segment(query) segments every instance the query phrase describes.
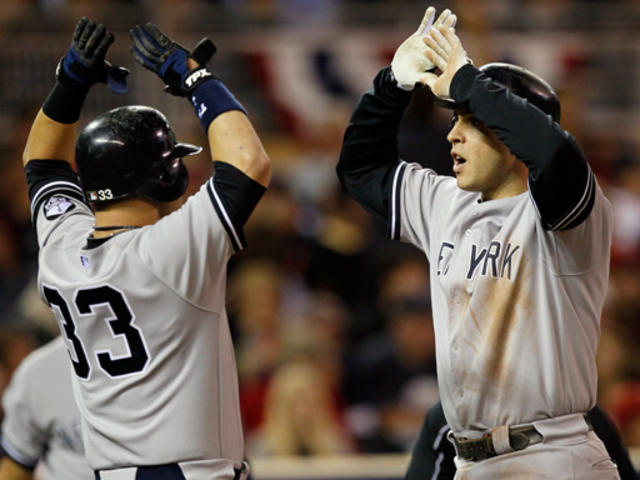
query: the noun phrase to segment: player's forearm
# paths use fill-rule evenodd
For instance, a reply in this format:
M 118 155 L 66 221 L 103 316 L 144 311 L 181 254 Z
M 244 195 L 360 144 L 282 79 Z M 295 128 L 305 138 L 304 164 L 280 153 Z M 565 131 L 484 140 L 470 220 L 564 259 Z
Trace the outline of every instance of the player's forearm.
M 48 117 L 41 109 L 38 113 L 31 128 L 23 153 L 23 165 L 33 159 L 47 159 L 64 160 L 70 163 L 74 155 L 75 141 L 78 122 L 67 124 L 58 122 Z
M 410 100 L 411 93 L 398 88 L 391 78 L 391 68 L 385 68 L 379 72 L 374 80 L 373 88 L 364 94 L 361 98 L 353 113 L 344 137 L 340 161 L 338 165 L 339 171 L 344 168 L 349 168 L 355 164 L 381 164 L 396 163 L 398 158 L 397 137 L 398 127 L 403 113 Z
M 375 77 L 373 89 L 362 96 L 352 116 L 344 137 L 340 158 L 336 168 L 338 177 L 345 188 L 365 207 L 386 221 L 388 214 L 388 193 L 390 186 L 392 171 L 398 163 L 397 133 L 400 120 L 411 96 L 410 92 L 399 89 L 390 77 L 391 68 L 385 68 Z
M 233 110 L 221 114 L 215 118 L 209 126 L 208 133 L 211 155 L 213 161 L 219 160 L 231 164 L 264 187 L 268 186 L 271 176 L 271 162 L 256 132 L 245 114 L 241 111 Z
M 73 158 L 78 122 L 85 99 L 90 87 L 79 83 L 74 83 L 64 76 L 62 80 L 57 80 L 36 117 L 30 131 L 23 154 L 23 165 L 33 159 L 53 159 L 71 162 Z
M 209 142 L 212 160 L 226 162 L 237 168 L 253 180 L 267 188 L 271 177 L 271 163 L 257 134 L 247 116 L 244 108 L 228 89 L 221 80 L 214 78 L 206 67 L 200 67 L 193 58 L 187 58 L 186 63 L 190 71 L 185 84 L 191 75 L 196 85 L 188 97 L 207 134 Z

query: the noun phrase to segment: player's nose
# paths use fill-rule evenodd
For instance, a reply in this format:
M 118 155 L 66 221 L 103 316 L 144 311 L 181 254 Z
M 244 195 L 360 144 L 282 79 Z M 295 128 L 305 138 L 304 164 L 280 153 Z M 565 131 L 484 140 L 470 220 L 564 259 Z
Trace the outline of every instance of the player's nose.
M 457 121 L 453 123 L 452 127 L 447 135 L 447 139 L 451 144 L 455 144 L 459 143 L 464 140 L 463 130 L 460 126 L 460 122 Z

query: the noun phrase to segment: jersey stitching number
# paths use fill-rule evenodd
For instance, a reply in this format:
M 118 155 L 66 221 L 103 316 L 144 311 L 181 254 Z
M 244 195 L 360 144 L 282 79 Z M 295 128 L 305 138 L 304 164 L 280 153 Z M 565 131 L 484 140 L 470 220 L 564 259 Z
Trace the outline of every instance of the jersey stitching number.
M 89 289 L 82 289 L 77 291 L 75 301 L 76 306 L 81 317 L 96 314 L 93 307 L 106 305 L 114 316 L 103 318 L 109 327 L 113 337 L 124 337 L 127 354 L 115 358 L 109 350 L 95 350 L 96 357 L 102 370 L 111 377 L 124 377 L 142 372 L 146 367 L 150 358 L 142 332 L 138 327 L 133 325 L 135 318 L 123 293 L 107 284 Z
M 108 350 L 96 350 L 94 353 L 101 370 L 105 372 L 110 378 L 119 378 L 137 374 L 145 370 L 149 362 L 150 358 L 144 337 L 141 330 L 134 325 L 135 317 L 123 293 L 107 284 L 96 287 L 77 290 L 75 297 L 75 304 L 81 319 L 88 316 L 97 316 L 94 307 L 104 306 L 109 309 L 111 315 L 103 318 L 110 331 L 113 338 L 121 338 L 127 351 L 125 355 L 115 356 Z M 45 295 L 51 307 L 55 306 L 62 316 L 61 323 L 61 330 L 67 339 L 72 343 L 77 362 L 72 359 L 76 373 L 79 377 L 85 380 L 89 378 L 90 369 L 84 345 L 76 333 L 76 327 L 71 316 L 66 302 L 57 290 L 44 286 Z
M 56 315 L 61 324 L 61 330 L 67 340 L 69 340 L 73 346 L 73 353 L 68 349 L 69 356 L 76 374 L 80 379 L 87 380 L 91 372 L 91 368 L 86 355 L 84 346 L 81 340 L 76 334 L 76 326 L 71 315 L 66 302 L 59 292 L 55 289 L 43 286 L 44 294 L 50 307 L 55 314 L 56 310 L 60 315 Z

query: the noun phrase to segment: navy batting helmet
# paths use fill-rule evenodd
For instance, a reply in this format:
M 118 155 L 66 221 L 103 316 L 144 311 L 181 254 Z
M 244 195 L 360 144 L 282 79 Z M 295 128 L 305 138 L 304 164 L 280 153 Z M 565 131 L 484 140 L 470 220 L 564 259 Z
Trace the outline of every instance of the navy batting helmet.
M 520 96 L 539 108 L 544 112 L 552 117 L 554 121 L 559 122 L 561 115 L 561 108 L 559 100 L 553 88 L 544 80 L 539 76 L 532 72 L 522 67 L 506 63 L 495 62 L 483 65 L 478 69 L 494 81 L 503 86 L 516 95 Z M 454 101 L 447 99 L 437 98 L 436 103 L 447 108 L 455 109 L 457 105 Z
M 159 201 L 170 201 L 178 198 L 185 192 L 188 182 L 188 174 L 181 157 L 201 152 L 202 148 L 194 145 L 176 142 L 175 136 L 165 116 L 157 110 L 146 106 L 126 106 L 111 110 L 100 115 L 87 125 L 80 135 L 76 144 L 76 160 L 79 176 L 87 199 L 97 205 L 130 196 L 143 196 Z

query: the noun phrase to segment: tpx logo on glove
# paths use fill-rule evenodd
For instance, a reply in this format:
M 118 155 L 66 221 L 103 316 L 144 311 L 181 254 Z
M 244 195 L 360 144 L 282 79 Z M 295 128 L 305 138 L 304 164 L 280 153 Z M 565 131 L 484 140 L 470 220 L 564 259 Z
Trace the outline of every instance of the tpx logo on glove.
M 198 84 L 207 79 L 213 77 L 212 73 L 208 70 L 206 66 L 203 66 L 193 71 L 186 76 L 184 80 L 184 85 L 186 90 L 189 91 L 193 90 Z

